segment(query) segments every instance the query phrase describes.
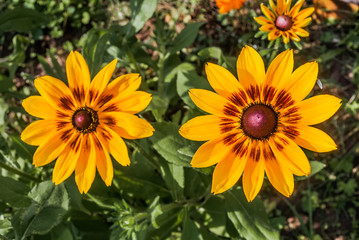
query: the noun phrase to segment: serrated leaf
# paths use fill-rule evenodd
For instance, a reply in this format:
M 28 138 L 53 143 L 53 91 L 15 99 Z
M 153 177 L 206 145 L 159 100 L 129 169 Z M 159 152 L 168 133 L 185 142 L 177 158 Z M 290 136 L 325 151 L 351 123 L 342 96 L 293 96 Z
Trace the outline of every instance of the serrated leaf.
M 241 188 L 235 188 L 225 193 L 225 200 L 227 211 L 227 215 L 234 225 L 239 235 L 248 240 L 269 239 L 274 240 L 279 238 L 279 232 L 274 229 L 270 224 L 263 204 L 261 200 L 257 198 L 253 201 L 249 203 L 246 199 L 243 192 Z
M 170 52 L 171 54 L 175 53 L 180 50 L 187 47 L 193 43 L 198 34 L 199 30 L 199 28 L 205 23 L 203 22 L 194 22 L 196 23 L 191 23 L 186 26 L 177 37 L 173 40 L 172 45 L 173 46 Z
M 178 149 L 182 148 L 190 144 L 190 141 L 184 138 L 178 133 L 179 128 L 180 127 L 172 123 L 167 122 L 155 123 L 154 122 L 153 126 L 156 130 L 153 136 L 149 139 L 151 140 L 156 151 L 167 161 L 176 165 L 190 167 L 191 158 L 178 152 Z
M 47 233 L 61 222 L 66 214 L 69 206 L 69 200 L 67 192 L 63 184 L 56 186 L 50 181 L 45 181 L 35 186 L 31 191 L 28 196 L 33 199 L 33 203 L 27 208 L 21 209 L 15 213 L 11 221 L 15 235 L 15 239 L 20 239 L 22 240 L 33 234 L 45 234 Z

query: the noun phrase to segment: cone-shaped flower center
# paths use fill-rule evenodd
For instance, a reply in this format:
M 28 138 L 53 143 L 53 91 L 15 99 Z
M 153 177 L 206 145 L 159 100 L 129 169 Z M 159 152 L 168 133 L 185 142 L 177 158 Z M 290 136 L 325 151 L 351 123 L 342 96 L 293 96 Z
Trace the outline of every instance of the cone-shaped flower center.
M 83 133 L 87 133 L 95 131 L 98 124 L 99 124 L 98 119 L 97 112 L 92 109 L 87 107 L 83 107 L 78 109 L 74 112 L 72 119 L 72 123 L 76 130 L 77 130 Z
M 273 133 L 275 132 L 277 125 L 277 115 L 273 109 L 269 106 L 261 104 L 257 104 L 251 106 L 244 110 L 241 120 L 241 125 L 245 134 L 250 137 L 256 139 L 261 139 L 269 137 Z
M 289 30 L 292 26 L 292 21 L 291 17 L 285 15 L 281 15 L 279 16 L 278 16 L 276 20 L 276 24 L 275 24 L 277 28 L 283 31 L 285 31 Z

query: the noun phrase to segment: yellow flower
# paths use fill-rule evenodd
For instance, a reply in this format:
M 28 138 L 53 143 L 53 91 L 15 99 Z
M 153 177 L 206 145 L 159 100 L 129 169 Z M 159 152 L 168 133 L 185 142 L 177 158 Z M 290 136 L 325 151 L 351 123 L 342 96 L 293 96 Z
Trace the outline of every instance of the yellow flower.
M 305 27 L 311 22 L 311 17 L 309 17 L 314 11 L 314 7 L 307 8 L 300 11 L 300 9 L 305 1 L 303 0 L 299 0 L 291 9 L 291 0 L 278 0 L 276 7 L 273 0 L 269 0 L 270 7 L 272 11 L 267 7 L 261 4 L 261 9 L 263 13 L 266 17 L 262 16 L 254 18 L 256 22 L 262 25 L 258 30 L 265 32 L 269 32 L 268 36 L 268 40 L 272 41 L 282 36 L 284 43 L 289 43 L 290 39 L 297 42 L 300 41 L 300 37 L 308 37 L 309 33 L 302 28 Z
M 97 73 L 94 79 L 90 82 L 90 75 L 88 67 L 83 57 L 77 52 L 71 52 L 66 61 L 66 68 L 69 87 L 61 81 L 50 76 L 46 76 L 35 79 L 35 86 L 41 96 L 31 96 L 24 100 L 22 104 L 25 110 L 30 114 L 41 119 L 30 124 L 21 134 L 21 139 L 28 144 L 38 146 L 33 158 L 33 163 L 36 167 L 45 165 L 57 159 L 53 172 L 53 182 L 58 185 L 65 180 L 75 171 L 75 179 L 80 193 L 87 193 L 91 186 L 96 174 L 96 168 L 107 186 L 111 185 L 113 174 L 113 166 L 108 151 L 114 159 L 125 167 L 130 164 L 127 148 L 122 138 L 135 139 L 151 136 L 154 130 L 148 122 L 134 115 L 147 107 L 151 100 L 151 95 L 141 91 L 136 91 L 140 85 L 141 79 L 138 74 L 128 74 L 120 76 L 109 83 L 116 66 L 117 60 L 114 60 Z
M 216 4 L 219 9 L 219 13 L 223 14 L 228 12 L 233 9 L 240 9 L 245 1 L 246 0 L 216 0 Z
M 323 122 L 333 115 L 341 105 L 341 100 L 331 95 L 320 95 L 303 100 L 310 92 L 316 82 L 318 71 L 318 62 L 310 62 L 303 65 L 292 72 L 294 63 L 292 50 L 288 50 L 278 55 L 273 61 L 266 72 L 262 58 L 253 48 L 246 46 L 241 52 L 237 61 L 237 68 L 238 80 L 226 69 L 215 64 L 207 63 L 205 70 L 210 84 L 216 92 L 199 89 L 191 89 L 189 93 L 191 98 L 198 107 L 211 114 L 193 118 L 184 124 L 179 130 L 181 135 L 188 139 L 198 141 L 207 141 L 196 151 L 191 162 L 192 167 L 208 167 L 217 163 L 213 175 L 212 192 L 216 194 L 224 192 L 233 186 L 243 174 L 243 188 L 248 201 L 252 201 L 258 193 L 262 185 L 265 172 L 271 183 L 279 192 L 288 197 L 292 194 L 294 186 L 293 174 L 300 176 L 307 175 L 311 172 L 309 161 L 300 146 L 313 151 L 324 152 L 335 150 L 337 145 L 327 134 L 316 128 L 309 126 Z

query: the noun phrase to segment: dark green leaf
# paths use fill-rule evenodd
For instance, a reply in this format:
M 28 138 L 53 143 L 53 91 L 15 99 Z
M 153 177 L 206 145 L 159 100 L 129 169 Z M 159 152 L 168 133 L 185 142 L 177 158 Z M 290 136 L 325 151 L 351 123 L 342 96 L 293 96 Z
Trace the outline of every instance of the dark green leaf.
M 44 15 L 37 11 L 32 9 L 22 8 L 16 8 L 12 10 L 7 10 L 0 14 L 0 32 L 11 31 L 28 32 L 37 27 L 41 25 L 46 23 L 46 19 Z
M 132 11 L 130 24 L 132 25 L 135 31 L 136 32 L 140 30 L 144 25 L 147 20 L 152 16 L 156 9 L 157 4 L 157 0 L 131 0 L 130 3 L 131 11 Z
M 69 200 L 67 192 L 63 184 L 56 186 L 50 181 L 46 181 L 39 184 L 34 187 L 29 194 L 29 197 L 33 199 L 34 202 L 27 208 L 22 209 L 16 212 L 11 221 L 14 229 L 16 239 L 24 239 L 33 234 L 46 234 L 54 227 L 60 223 L 67 212 L 69 204 Z
M 8 177 L 4 177 L 0 176 L 0 201 L 7 203 L 12 207 L 23 207 L 27 206 L 31 204 L 31 200 L 27 195 L 27 194 L 30 190 L 30 188 L 26 185 L 20 182 Z
M 225 199 L 227 211 L 227 215 L 234 225 L 239 235 L 248 240 L 269 239 L 274 240 L 279 238 L 279 232 L 274 229 L 270 224 L 263 204 L 261 200 L 257 198 L 253 201 L 249 203 L 246 199 L 243 192 L 241 188 L 235 188 L 225 193 Z
M 203 22 L 194 22 L 196 23 L 191 23 L 187 25 L 175 39 L 174 39 L 172 44 L 173 46 L 170 52 L 171 52 L 171 54 L 175 53 L 180 50 L 187 47 L 193 43 L 198 34 L 199 30 L 199 28 L 205 23 Z
M 203 238 L 199 231 L 199 229 L 193 220 L 190 218 L 189 213 L 190 210 L 187 207 L 185 210 L 185 214 L 183 222 L 183 230 L 181 238 L 183 240 L 203 240 Z

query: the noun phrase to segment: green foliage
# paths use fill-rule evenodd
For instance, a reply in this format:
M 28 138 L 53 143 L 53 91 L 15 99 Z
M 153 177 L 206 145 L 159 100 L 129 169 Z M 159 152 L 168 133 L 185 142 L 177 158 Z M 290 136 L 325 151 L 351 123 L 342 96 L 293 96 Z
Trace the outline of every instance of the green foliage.
M 358 219 L 358 153 L 359 69 L 358 22 L 350 20 L 358 17 L 358 13 L 353 13 L 345 20 L 332 23 L 317 17 L 307 40 L 284 46 L 280 40 L 268 42 L 267 35 L 260 32 L 253 18 L 260 10 L 260 1 L 247 1 L 240 10 L 221 15 L 204 1 L 168 1 L 146 0 L 114 1 L 93 0 L 87 1 L 70 0 L 56 1 L 11 0 L 0 2 L 0 131 L 0 239 L 68 240 L 83 239 L 183 239 L 187 240 L 252 239 L 358 239 Z M 236 75 L 236 62 L 239 51 L 247 44 L 254 46 L 267 63 L 283 50 L 292 46 L 296 48 L 295 68 L 304 62 L 317 60 L 320 65 L 319 76 L 325 88 L 314 87 L 314 92 L 329 93 L 342 98 L 344 107 L 336 116 L 319 126 L 331 135 L 338 145 L 338 150 L 329 154 L 315 154 L 306 152 L 313 170 L 309 176 L 295 177 L 295 191 L 290 198 L 278 197 L 266 178 L 259 196 L 248 204 L 239 181 L 233 188 L 217 196 L 211 193 L 213 167 L 200 169 L 191 167 L 192 158 L 202 142 L 186 140 L 178 132 L 181 125 L 193 117 L 206 114 L 197 108 L 188 94 L 190 89 L 199 88 L 213 91 L 207 80 L 204 68 L 206 62 L 217 63 Z M 127 73 L 139 73 L 142 78 L 140 90 L 152 93 L 152 102 L 139 116 L 150 121 L 156 131 L 150 138 L 138 140 L 126 140 L 132 165 L 124 167 L 114 162 L 114 178 L 111 186 L 107 188 L 98 175 L 88 194 L 80 194 L 73 176 L 60 185 L 51 182 L 54 163 L 36 168 L 31 164 L 36 147 L 25 144 L 20 138 L 21 131 L 35 119 L 27 114 L 21 106 L 21 101 L 31 95 L 38 94 L 33 85 L 35 78 L 46 74 L 66 82 L 65 61 L 70 50 L 81 50 L 93 78 L 100 69 L 114 59 L 118 59 L 114 77 Z

